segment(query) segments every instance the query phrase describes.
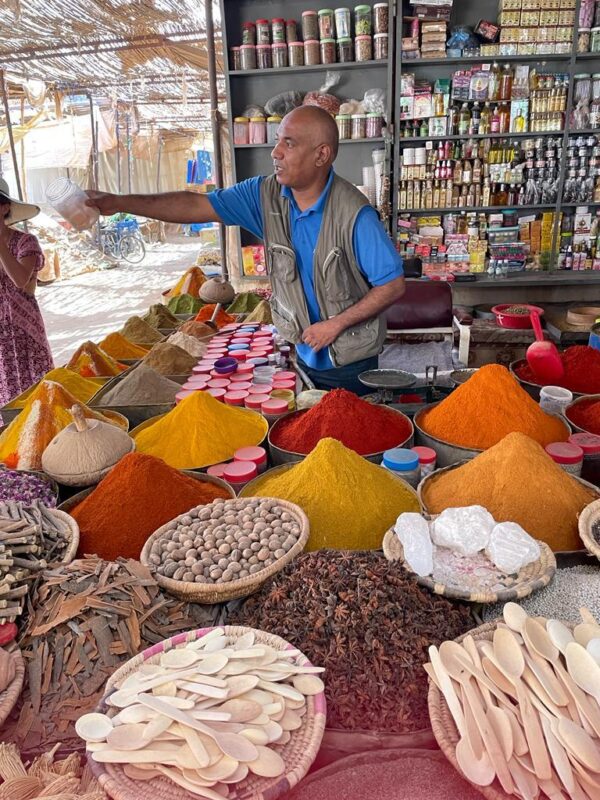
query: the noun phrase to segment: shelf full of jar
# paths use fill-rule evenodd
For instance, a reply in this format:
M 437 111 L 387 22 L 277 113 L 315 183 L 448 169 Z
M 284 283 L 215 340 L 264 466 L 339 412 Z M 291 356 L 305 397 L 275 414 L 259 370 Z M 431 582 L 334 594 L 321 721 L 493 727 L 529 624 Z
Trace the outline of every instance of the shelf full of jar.
M 234 78 L 259 77 L 278 75 L 296 74 L 318 72 L 324 72 L 330 70 L 345 70 L 362 69 L 387 68 L 389 63 L 388 59 L 364 61 L 336 62 L 329 64 L 322 64 L 306 65 L 282 67 L 273 67 L 261 69 L 237 70 L 230 70 L 229 75 L 230 79 Z
M 463 65 L 473 63 L 491 64 L 496 62 L 509 63 L 533 63 L 560 62 L 568 62 L 571 58 L 571 53 L 562 53 L 560 54 L 533 54 L 511 55 L 500 55 L 488 56 L 476 55 L 467 57 L 449 58 L 438 57 L 434 58 L 426 58 L 406 59 L 403 55 L 402 60 L 403 71 L 409 69 L 413 66 L 419 67 L 433 65 Z

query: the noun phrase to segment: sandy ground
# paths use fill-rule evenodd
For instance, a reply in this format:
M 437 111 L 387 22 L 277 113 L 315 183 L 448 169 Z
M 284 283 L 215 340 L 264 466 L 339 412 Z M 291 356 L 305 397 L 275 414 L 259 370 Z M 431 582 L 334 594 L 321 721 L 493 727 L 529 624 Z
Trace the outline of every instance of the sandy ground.
M 143 262 L 137 265 L 128 264 L 59 281 L 49 286 L 37 288 L 37 296 L 41 308 L 56 365 L 63 365 L 78 345 L 87 340 L 98 341 L 111 332 L 119 329 L 129 316 L 146 312 L 150 305 L 161 301 L 161 292 L 171 287 L 186 269 L 193 265 L 200 248 L 199 243 L 167 244 L 147 246 L 147 255 Z

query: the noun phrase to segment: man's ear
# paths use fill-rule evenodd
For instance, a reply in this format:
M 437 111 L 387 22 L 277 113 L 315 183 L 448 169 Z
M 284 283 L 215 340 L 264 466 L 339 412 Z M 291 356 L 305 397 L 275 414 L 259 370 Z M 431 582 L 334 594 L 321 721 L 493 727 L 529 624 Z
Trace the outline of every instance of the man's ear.
M 331 159 L 331 151 L 329 146 L 325 144 L 319 146 L 316 160 L 315 165 L 319 167 L 326 165 Z

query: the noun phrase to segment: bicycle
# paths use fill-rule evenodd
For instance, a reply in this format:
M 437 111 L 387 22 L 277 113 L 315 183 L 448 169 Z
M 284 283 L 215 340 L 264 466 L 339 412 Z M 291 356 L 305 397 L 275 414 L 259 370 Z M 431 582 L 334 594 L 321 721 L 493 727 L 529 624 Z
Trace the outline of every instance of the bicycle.
M 100 247 L 104 253 L 115 258 L 122 258 L 130 263 L 140 263 L 146 255 L 145 244 L 138 225 L 137 220 L 123 220 L 100 227 Z

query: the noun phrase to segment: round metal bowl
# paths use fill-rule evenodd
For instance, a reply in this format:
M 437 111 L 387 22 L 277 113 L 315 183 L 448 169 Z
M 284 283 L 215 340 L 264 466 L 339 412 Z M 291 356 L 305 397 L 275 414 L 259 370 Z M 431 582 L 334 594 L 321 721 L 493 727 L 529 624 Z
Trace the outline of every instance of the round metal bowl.
M 517 370 L 526 365 L 527 363 L 526 359 L 520 359 L 510 363 L 509 370 L 527 392 L 534 400 L 539 401 L 540 393 L 542 386 L 525 380 L 518 375 Z M 577 398 L 590 396 L 583 393 L 572 392 L 573 396 Z
M 479 368 L 474 368 L 470 369 L 463 369 L 455 370 L 450 373 L 449 378 L 453 386 L 457 387 L 463 384 L 477 372 Z
M 303 454 L 283 449 L 273 443 L 273 435 L 281 424 L 286 421 L 292 416 L 298 416 L 306 413 L 311 409 L 304 409 L 287 415 L 276 422 L 269 431 L 267 438 L 268 445 L 271 461 L 275 466 L 286 464 L 298 463 L 305 459 L 308 454 Z M 412 447 L 414 438 L 414 427 L 412 422 L 406 415 L 394 408 L 385 407 L 399 415 L 407 422 L 410 427 L 410 435 L 403 441 L 393 446 L 395 447 Z M 367 460 L 378 465 L 382 462 L 384 450 L 362 456 Z
M 565 416 L 568 422 L 575 432 L 592 434 L 593 432 L 579 426 L 571 420 L 569 413 L 576 405 L 580 404 L 584 401 L 600 402 L 600 394 L 595 394 L 591 395 L 581 395 L 565 409 Z
M 416 413 L 413 420 L 415 431 L 415 440 L 418 445 L 430 447 L 437 453 L 437 467 L 446 467 L 454 465 L 458 462 L 468 461 L 480 454 L 484 450 L 466 448 L 441 440 L 425 432 L 422 426 L 422 421 L 425 414 L 431 409 L 438 405 L 440 401 L 426 405 Z

